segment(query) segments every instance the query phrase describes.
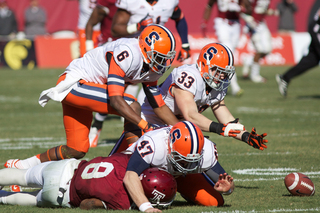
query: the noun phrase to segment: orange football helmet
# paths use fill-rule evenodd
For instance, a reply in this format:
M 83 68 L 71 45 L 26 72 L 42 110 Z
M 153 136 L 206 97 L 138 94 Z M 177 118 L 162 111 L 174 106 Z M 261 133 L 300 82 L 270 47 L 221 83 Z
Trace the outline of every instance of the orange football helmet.
M 165 27 L 157 24 L 153 24 L 146 27 L 141 33 L 139 37 L 139 44 L 144 60 L 144 62 L 148 64 L 151 70 L 157 73 L 157 74 L 161 75 L 168 69 L 169 69 L 174 59 L 176 53 L 175 50 L 176 43 L 173 34 Z
M 195 172 L 201 163 L 203 154 L 204 138 L 203 134 L 200 128 L 194 124 L 188 121 L 182 121 L 174 125 L 170 131 L 169 138 L 167 159 L 171 163 L 175 170 L 183 174 Z
M 222 44 L 218 43 L 210 43 L 203 47 L 200 52 L 199 57 L 197 61 L 197 65 L 202 77 L 207 84 L 212 88 L 218 91 L 221 91 L 227 88 L 230 84 L 232 78 L 235 73 L 234 63 L 234 59 L 232 51 L 226 46 Z

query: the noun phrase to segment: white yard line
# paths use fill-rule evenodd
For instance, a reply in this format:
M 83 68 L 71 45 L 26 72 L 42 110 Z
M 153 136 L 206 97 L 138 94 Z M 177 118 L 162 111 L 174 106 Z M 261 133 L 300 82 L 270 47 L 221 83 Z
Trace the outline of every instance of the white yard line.
M 303 116 L 320 116 L 320 113 L 318 112 L 305 111 L 301 111 L 293 110 L 288 112 L 287 110 L 283 109 L 264 109 L 253 107 L 238 107 L 237 110 L 237 112 L 251 113 L 266 114 L 281 114 L 285 112 L 285 111 L 291 114 Z

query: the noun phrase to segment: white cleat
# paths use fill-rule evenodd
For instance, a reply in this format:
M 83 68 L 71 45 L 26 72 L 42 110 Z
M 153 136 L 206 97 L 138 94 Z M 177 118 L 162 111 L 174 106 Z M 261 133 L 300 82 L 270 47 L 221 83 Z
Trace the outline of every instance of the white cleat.
M 265 83 L 267 81 L 266 78 L 265 78 L 260 75 L 255 75 L 257 76 L 250 76 L 251 81 L 255 83 Z
M 96 127 L 91 127 L 89 134 L 89 137 L 90 147 L 96 147 L 98 143 L 98 141 L 101 131 L 101 129 L 98 130 Z
M 287 92 L 288 84 L 287 82 L 283 80 L 279 74 L 278 73 L 275 77 L 278 84 L 278 88 L 281 95 L 285 97 L 287 96 Z
M 7 161 L 4 165 L 4 167 L 9 168 L 10 168 L 23 169 L 18 167 L 20 166 L 17 166 L 17 163 L 21 160 L 17 159 L 9 159 L 11 160 L 7 160 Z M 22 190 L 20 186 L 16 185 L 11 185 L 10 187 L 10 191 L 13 192 L 21 192 Z M 2 187 L 4 186 L 0 187 L 0 189 L 4 188 Z
M 24 168 L 20 168 L 17 164 L 20 160 L 21 159 L 9 159 L 9 161 L 8 159 L 4 165 L 4 167 L 9 168 L 23 169 Z
M 21 192 L 22 190 L 20 186 L 18 185 L 11 185 L 10 187 L 10 191 L 13 192 Z

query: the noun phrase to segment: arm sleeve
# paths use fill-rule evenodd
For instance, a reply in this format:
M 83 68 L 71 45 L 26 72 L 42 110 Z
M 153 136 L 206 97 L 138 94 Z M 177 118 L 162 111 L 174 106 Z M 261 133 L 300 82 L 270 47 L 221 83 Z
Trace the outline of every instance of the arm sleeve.
M 127 166 L 127 171 L 133 171 L 135 172 L 139 175 L 146 169 L 150 167 L 150 165 L 146 162 L 144 160 L 139 153 L 136 148 L 132 156 L 131 156 Z
M 218 161 L 212 168 L 206 171 L 205 172 L 206 175 L 215 183 L 219 180 L 219 176 L 220 174 L 224 174 L 225 172 L 225 171 L 221 165 L 220 165 Z
M 165 103 L 162 98 L 162 96 L 159 89 L 157 85 L 157 82 L 151 82 L 153 83 L 146 84 L 142 84 L 143 86 L 144 91 L 149 102 L 153 109 L 156 108 L 161 107 L 165 105 Z

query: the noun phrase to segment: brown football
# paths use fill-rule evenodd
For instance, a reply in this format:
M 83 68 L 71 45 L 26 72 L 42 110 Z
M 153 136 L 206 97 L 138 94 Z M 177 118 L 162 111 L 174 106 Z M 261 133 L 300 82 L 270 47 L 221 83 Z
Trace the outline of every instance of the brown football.
M 315 187 L 313 183 L 309 177 L 301 173 L 298 173 L 294 172 L 296 173 L 291 173 L 286 176 L 284 180 L 284 183 L 286 187 L 291 194 L 295 196 L 310 196 L 314 195 L 315 191 Z

